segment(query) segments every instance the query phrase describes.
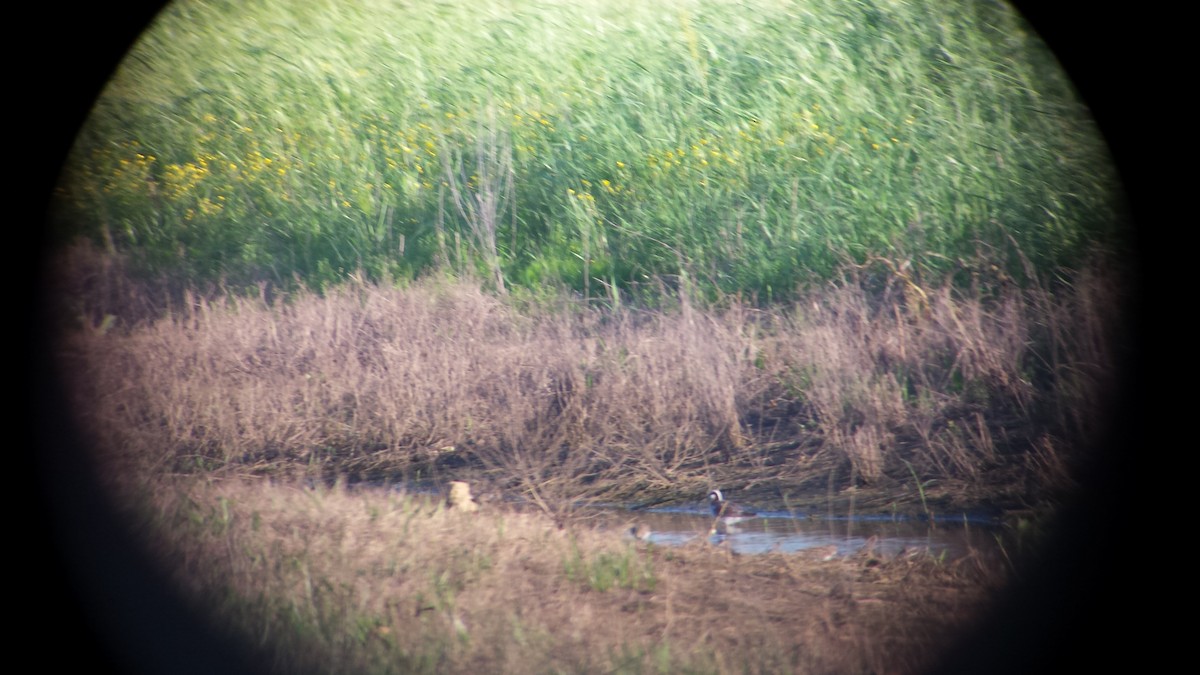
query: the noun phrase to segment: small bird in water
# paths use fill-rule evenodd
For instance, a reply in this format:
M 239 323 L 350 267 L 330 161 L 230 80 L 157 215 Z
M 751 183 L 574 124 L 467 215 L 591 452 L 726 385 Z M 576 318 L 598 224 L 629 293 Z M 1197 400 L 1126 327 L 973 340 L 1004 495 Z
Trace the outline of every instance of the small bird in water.
M 836 545 L 827 545 L 823 546 L 820 546 L 809 549 L 809 555 L 821 561 L 830 561 L 836 559 L 838 556 L 839 550 Z
M 639 523 L 629 530 L 631 536 L 638 541 L 644 541 L 648 540 L 651 534 L 651 528 L 643 523 Z
M 709 493 L 708 498 L 710 502 L 710 506 L 713 516 L 722 520 L 727 523 L 731 523 L 757 516 L 756 512 L 745 508 L 733 502 L 726 501 L 722 493 L 719 489 L 714 489 Z

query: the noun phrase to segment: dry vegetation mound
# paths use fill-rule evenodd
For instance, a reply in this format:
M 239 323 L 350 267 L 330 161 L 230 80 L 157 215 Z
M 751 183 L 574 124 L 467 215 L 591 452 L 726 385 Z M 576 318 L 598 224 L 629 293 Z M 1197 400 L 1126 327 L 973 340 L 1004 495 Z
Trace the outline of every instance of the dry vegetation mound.
M 81 256 L 71 265 L 84 328 L 69 331 L 63 345 L 79 404 L 96 444 L 107 455 L 150 471 L 226 471 L 382 480 L 484 472 L 498 489 L 520 491 L 551 511 L 579 496 L 655 500 L 702 495 L 714 484 L 829 494 L 851 487 L 881 489 L 888 502 L 958 507 L 1029 504 L 1069 484 L 1070 466 L 1097 436 L 1117 348 L 1111 322 L 1117 295 L 1111 279 L 1092 268 L 1041 288 L 992 290 L 924 287 L 871 269 L 809 293 L 790 305 L 759 307 L 732 299 L 720 304 L 692 305 L 685 293 L 659 309 L 599 307 L 564 296 L 499 298 L 470 283 L 431 279 L 402 288 L 360 283 L 285 298 L 180 295 L 165 313 L 121 318 L 134 286 L 113 269 Z

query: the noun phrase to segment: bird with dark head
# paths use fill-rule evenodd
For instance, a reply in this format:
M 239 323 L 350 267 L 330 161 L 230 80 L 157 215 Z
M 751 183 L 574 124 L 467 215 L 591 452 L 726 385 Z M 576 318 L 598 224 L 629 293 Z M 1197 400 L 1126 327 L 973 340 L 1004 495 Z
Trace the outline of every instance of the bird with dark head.
M 757 513 L 731 501 L 726 501 L 720 489 L 713 489 L 708 496 L 712 513 L 715 518 L 719 518 L 727 522 L 733 522 L 756 516 Z

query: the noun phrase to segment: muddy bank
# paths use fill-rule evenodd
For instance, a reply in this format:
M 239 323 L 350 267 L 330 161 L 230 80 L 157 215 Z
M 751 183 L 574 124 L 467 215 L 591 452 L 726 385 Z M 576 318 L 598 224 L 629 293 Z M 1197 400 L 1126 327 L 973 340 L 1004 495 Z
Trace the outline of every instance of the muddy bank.
M 822 551 L 746 556 L 702 540 L 678 548 L 639 542 L 615 530 L 578 523 L 561 526 L 543 513 L 485 503 L 473 514 L 446 508 L 443 500 L 421 495 L 274 484 L 267 480 L 155 481 L 141 512 L 153 514 L 144 535 L 179 588 L 237 637 L 270 635 L 260 644 L 280 672 L 342 671 L 463 672 L 793 672 L 894 673 L 923 672 L 982 616 L 1008 577 L 1004 569 L 972 555 L 950 562 L 922 554 L 884 555 L 870 548 L 831 559 Z
M 580 505 L 601 503 L 637 511 L 661 508 L 696 508 L 707 511 L 707 493 L 718 487 L 731 499 L 762 511 L 792 514 L 796 517 L 818 519 L 879 515 L 914 520 L 968 519 L 974 522 L 1002 523 L 1016 518 L 1030 517 L 1049 509 L 1057 495 L 1048 491 L 1040 495 L 1042 504 L 1031 504 L 1026 495 L 1013 493 L 1009 477 L 1000 478 L 991 486 L 953 481 L 928 480 L 919 489 L 913 482 L 878 481 L 874 484 L 845 487 L 824 475 L 780 480 L 741 472 L 723 471 L 730 476 L 724 480 L 682 475 L 676 484 L 649 487 L 622 485 L 615 481 L 594 481 L 572 501 Z M 525 501 L 529 492 L 505 475 L 463 462 L 447 464 L 430 463 L 401 474 L 385 474 L 357 480 L 328 466 L 322 480 L 328 487 L 340 482 L 373 486 L 415 486 L 424 491 L 444 490 L 449 481 L 466 480 L 482 501 Z M 569 504 L 559 504 L 562 511 L 569 511 Z

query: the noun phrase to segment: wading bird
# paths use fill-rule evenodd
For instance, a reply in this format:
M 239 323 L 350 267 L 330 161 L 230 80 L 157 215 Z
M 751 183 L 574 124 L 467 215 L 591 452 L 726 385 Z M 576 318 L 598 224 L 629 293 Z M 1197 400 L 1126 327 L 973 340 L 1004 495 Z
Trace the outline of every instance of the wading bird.
M 640 523 L 628 530 L 630 534 L 635 540 L 644 541 L 648 540 L 651 534 L 651 529 L 643 523 Z
M 725 500 L 722 493 L 719 489 L 714 489 L 709 493 L 708 497 L 713 516 L 727 523 L 737 522 L 749 518 L 755 517 L 757 513 L 732 502 Z

